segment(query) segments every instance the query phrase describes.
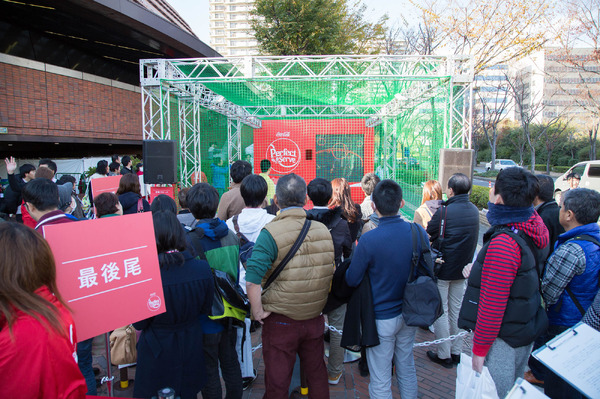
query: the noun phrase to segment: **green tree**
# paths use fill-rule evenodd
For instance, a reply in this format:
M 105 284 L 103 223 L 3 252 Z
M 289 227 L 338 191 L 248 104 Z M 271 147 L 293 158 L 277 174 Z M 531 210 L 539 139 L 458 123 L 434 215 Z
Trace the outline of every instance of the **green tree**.
M 379 21 L 372 23 L 365 20 L 364 15 L 367 7 L 358 1 L 340 0 L 256 0 L 251 24 L 258 42 L 260 51 L 265 54 L 276 55 L 320 55 L 343 54 L 376 53 L 384 46 L 386 33 L 385 24 L 388 16 L 383 16 Z

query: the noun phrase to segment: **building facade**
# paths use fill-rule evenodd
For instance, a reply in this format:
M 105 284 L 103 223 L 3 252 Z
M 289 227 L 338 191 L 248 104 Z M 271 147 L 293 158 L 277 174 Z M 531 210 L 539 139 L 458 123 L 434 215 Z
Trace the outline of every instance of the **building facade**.
M 593 49 L 589 48 L 576 48 L 566 51 L 560 48 L 545 48 L 518 62 L 513 67 L 513 74 L 523 89 L 524 95 L 524 103 L 535 115 L 533 122 L 538 123 L 545 122 L 558 118 L 569 120 L 577 129 L 586 129 L 598 123 L 598 116 L 600 112 L 600 65 Z
M 251 20 L 251 12 L 254 6 L 254 0 L 209 0 L 209 7 L 210 44 L 218 52 L 224 56 L 247 56 L 258 55 L 258 45 L 253 33 L 250 22 Z
M 109 2 L 98 0 L 29 0 L 25 2 L 0 2 L 0 157 L 13 156 L 20 158 L 50 157 L 55 158 L 85 157 L 112 154 L 141 154 L 143 133 L 139 59 L 154 58 L 217 57 L 218 53 L 197 38 L 182 18 L 163 0 L 117 0 Z

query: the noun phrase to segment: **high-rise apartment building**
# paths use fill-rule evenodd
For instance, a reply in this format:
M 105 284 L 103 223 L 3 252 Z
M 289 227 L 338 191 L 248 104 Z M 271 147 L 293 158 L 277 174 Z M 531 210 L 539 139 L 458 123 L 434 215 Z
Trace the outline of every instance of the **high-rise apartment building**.
M 572 124 L 580 128 L 585 128 L 598 122 L 594 115 L 600 111 L 600 65 L 593 49 L 589 48 L 575 48 L 567 52 L 563 49 L 555 48 L 545 48 L 520 61 L 514 66 L 515 74 L 519 75 L 526 94 L 525 99 L 525 106 L 540 109 L 533 122 L 542 122 L 559 116 L 564 119 L 570 119 Z
M 254 0 L 209 0 L 209 14 L 210 44 L 215 50 L 224 56 L 235 56 L 258 55 L 258 46 L 250 25 L 251 16 Z

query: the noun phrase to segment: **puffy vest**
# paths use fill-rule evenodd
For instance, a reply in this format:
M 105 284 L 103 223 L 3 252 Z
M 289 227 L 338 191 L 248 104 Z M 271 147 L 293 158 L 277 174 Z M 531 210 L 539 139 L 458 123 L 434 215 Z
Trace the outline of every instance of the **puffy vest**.
M 581 235 L 589 235 L 600 241 L 600 237 L 597 224 L 591 224 L 577 227 L 559 236 L 556 249 L 566 242 L 573 242 L 580 246 L 584 252 L 586 265 L 585 270 L 581 275 L 575 275 L 567 286 L 572 292 L 585 312 L 588 309 L 597 293 L 599 288 L 600 258 L 600 248 L 592 242 L 576 239 Z M 580 321 L 583 316 L 566 290 L 564 290 L 556 304 L 550 306 L 547 312 L 550 324 L 571 327 Z
M 491 239 L 500 234 L 507 234 L 515 240 L 521 249 L 521 264 L 511 287 L 507 304 L 498 336 L 514 348 L 531 344 L 547 327 L 548 321 L 541 303 L 541 297 L 539 289 L 539 280 L 537 256 L 538 250 L 527 235 L 520 231 L 516 233 L 506 226 L 495 226 L 487 232 L 484 237 L 485 244 L 479 253 L 472 267 L 459 315 L 458 326 L 463 329 L 474 330 L 476 325 L 481 285 L 482 268 Z
M 283 270 L 268 288 L 262 292 L 262 298 L 263 308 L 267 311 L 278 313 L 296 320 L 307 320 L 318 316 L 326 303 L 334 271 L 334 250 L 331 235 L 326 226 L 319 222 L 313 221 L 304 241 L 296 253 Z M 302 208 L 287 210 L 281 213 L 264 227 L 274 239 L 278 249 L 278 255 L 270 270 L 264 276 L 262 282 L 263 287 L 271 274 L 287 254 L 297 238 L 307 216 Z

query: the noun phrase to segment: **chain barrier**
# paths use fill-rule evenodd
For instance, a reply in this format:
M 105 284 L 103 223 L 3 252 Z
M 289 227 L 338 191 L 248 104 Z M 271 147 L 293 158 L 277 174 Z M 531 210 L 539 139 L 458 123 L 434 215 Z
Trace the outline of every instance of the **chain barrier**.
M 446 341 L 453 340 L 456 338 L 464 336 L 470 333 L 468 331 L 464 331 L 457 334 L 449 336 L 449 337 L 438 339 L 436 340 L 423 342 L 414 344 L 413 347 L 422 347 L 429 346 L 435 344 L 439 344 Z
M 459 333 L 445 338 L 438 339 L 431 341 L 427 341 L 413 344 L 413 347 L 424 347 L 428 346 L 435 345 L 461 337 L 466 336 L 470 331 L 463 331 Z M 343 331 L 336 328 L 325 323 L 325 326 L 331 331 L 339 333 L 340 335 L 343 334 Z M 254 352 L 262 347 L 262 343 L 257 346 L 252 348 L 252 352 Z

